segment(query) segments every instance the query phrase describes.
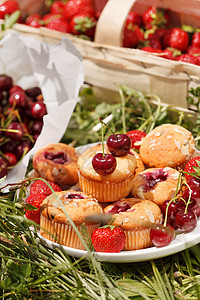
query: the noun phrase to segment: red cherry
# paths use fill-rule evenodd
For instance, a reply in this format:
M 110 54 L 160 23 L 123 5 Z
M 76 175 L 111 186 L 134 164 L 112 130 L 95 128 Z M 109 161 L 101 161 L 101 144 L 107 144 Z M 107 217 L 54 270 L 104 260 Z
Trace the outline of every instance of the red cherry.
M 132 130 L 128 132 L 127 131 L 127 135 L 130 137 L 131 141 L 131 148 L 136 149 L 134 150 L 139 150 L 141 143 L 142 139 L 146 136 L 146 133 L 142 131 L 138 130 Z
M 114 135 L 110 135 L 107 141 L 107 146 L 109 150 L 113 155 L 118 157 L 121 156 L 125 156 L 129 151 L 131 147 L 131 141 L 128 135 L 124 134 L 112 134 Z
M 167 208 L 168 206 L 167 218 L 172 219 L 174 219 L 176 214 L 179 210 L 183 208 L 183 204 L 182 206 L 181 203 L 172 201 L 171 203 L 170 200 L 165 200 L 161 205 L 161 207 L 160 207 L 163 214 L 165 217 Z
M 20 86 L 16 85 L 12 86 L 13 87 L 9 90 L 9 94 L 12 95 L 14 93 L 19 91 L 24 92 L 24 91 Z
M 23 154 L 29 152 L 32 147 L 31 142 L 29 141 L 23 141 L 19 143 L 15 148 L 15 153 L 18 160 L 22 157 Z
M 7 175 L 8 171 L 7 165 L 8 167 L 8 162 L 6 161 L 4 157 L 0 156 L 0 178 L 1 178 Z
M 166 246 L 174 239 L 175 235 L 175 231 L 173 227 L 168 224 L 165 226 L 161 224 L 154 224 L 150 231 L 150 237 L 152 242 L 154 246 L 158 247 L 162 247 Z
M 11 94 L 11 96 L 9 98 L 9 102 L 10 106 L 23 107 L 25 107 L 27 104 L 26 96 L 24 91 L 18 90 Z
M 24 130 L 22 125 L 20 123 L 14 122 L 10 124 L 7 128 L 7 130 L 15 130 L 15 132 L 10 131 L 6 131 L 5 134 L 7 136 L 11 138 L 16 141 L 20 141 L 22 138 L 24 134 Z
M 186 213 L 184 209 L 182 209 L 177 213 L 175 217 L 175 221 L 177 225 L 180 229 L 185 231 L 188 232 L 192 231 L 197 225 L 197 216 L 193 212 L 189 210 Z
M 47 113 L 46 106 L 43 102 L 39 102 L 39 101 L 35 103 L 34 103 L 31 109 L 31 113 L 34 118 L 37 119 L 42 119 L 44 115 L 48 114 Z
M 8 152 L 4 153 L 4 154 L 8 162 L 9 167 L 10 166 L 12 166 L 16 165 L 17 161 L 17 158 L 15 154 L 10 152 Z
M 13 84 L 13 81 L 11 77 L 7 75 L 0 75 L 0 91 L 9 91 L 11 88 Z
M 116 159 L 112 154 L 107 154 L 103 155 L 103 153 L 98 153 L 93 157 L 92 164 L 92 165 L 95 171 L 99 174 L 104 176 L 112 174 L 115 171 L 116 167 L 117 164 Z
M 32 126 L 32 133 L 35 134 L 40 134 L 42 130 L 43 126 L 43 121 L 41 120 L 35 120 Z
M 40 88 L 38 87 L 31 87 L 33 88 L 29 88 L 25 90 L 25 92 L 27 95 L 27 96 L 35 98 L 42 94 L 42 92 Z

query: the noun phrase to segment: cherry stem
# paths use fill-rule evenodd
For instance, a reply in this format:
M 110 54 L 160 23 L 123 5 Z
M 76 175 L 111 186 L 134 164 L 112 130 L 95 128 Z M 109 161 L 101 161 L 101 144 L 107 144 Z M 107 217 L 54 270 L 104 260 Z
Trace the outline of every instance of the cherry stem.
M 126 133 L 126 129 L 125 114 L 125 101 L 124 94 L 122 88 L 121 89 L 120 87 L 119 92 L 121 98 L 122 108 L 122 124 L 123 132 L 124 134 Z
M 167 223 L 168 210 L 171 203 L 173 202 L 178 198 L 180 198 L 176 195 L 178 194 L 180 181 L 182 181 L 182 174 L 180 171 L 179 174 L 177 185 L 176 188 L 175 197 L 170 200 L 166 208 L 166 210 L 164 222 L 164 227 L 166 227 Z
M 102 146 L 103 158 L 105 156 L 104 151 L 104 135 L 103 124 L 104 124 L 101 117 L 99 119 L 100 123 L 101 121 L 101 126 L 102 140 Z
M 103 121 L 101 117 L 99 117 L 99 121 L 101 122 L 101 126 L 103 123 L 104 126 L 108 128 L 111 132 L 111 133 L 115 135 L 115 134 L 111 128 Z
M 190 187 L 187 183 L 186 181 L 185 183 L 186 185 L 189 190 L 189 197 L 186 203 L 185 212 L 183 213 L 187 213 L 188 205 L 192 202 L 190 201 L 191 199 L 192 191 Z

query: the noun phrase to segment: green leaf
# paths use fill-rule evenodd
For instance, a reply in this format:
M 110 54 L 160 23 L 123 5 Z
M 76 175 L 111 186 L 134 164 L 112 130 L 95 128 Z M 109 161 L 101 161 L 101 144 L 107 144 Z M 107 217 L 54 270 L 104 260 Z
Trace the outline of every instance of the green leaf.
M 121 279 L 117 281 L 117 283 L 125 292 L 128 297 L 139 296 L 143 296 L 145 300 L 146 299 L 149 299 L 155 296 L 155 292 L 150 288 L 146 286 L 146 285 L 142 283 L 144 282 L 140 282 L 136 280 L 128 279 Z

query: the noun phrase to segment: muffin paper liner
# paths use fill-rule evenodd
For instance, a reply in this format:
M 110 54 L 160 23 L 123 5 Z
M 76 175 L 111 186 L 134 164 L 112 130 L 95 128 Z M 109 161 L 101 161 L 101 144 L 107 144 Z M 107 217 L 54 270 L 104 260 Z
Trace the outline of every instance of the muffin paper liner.
M 61 245 L 73 248 L 80 249 L 84 250 L 85 248 L 82 243 L 79 237 L 71 225 L 55 222 L 46 218 L 42 215 L 41 214 L 40 223 L 40 234 L 45 238 L 51 241 L 56 243 L 60 243 Z M 93 225 L 85 225 L 86 232 L 90 237 L 94 229 L 98 228 L 100 224 L 97 224 Z M 82 226 L 76 226 L 80 233 L 82 230 Z

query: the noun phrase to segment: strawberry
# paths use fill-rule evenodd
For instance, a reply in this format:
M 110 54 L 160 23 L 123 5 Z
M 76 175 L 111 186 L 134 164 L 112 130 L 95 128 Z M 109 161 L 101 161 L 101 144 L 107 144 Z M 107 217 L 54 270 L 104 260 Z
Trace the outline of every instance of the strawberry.
M 177 60 L 178 56 L 182 55 L 180 54 L 182 53 L 178 50 L 173 48 L 168 48 L 164 49 L 159 57 L 160 57 L 172 60 Z
M 95 17 L 95 11 L 92 2 L 92 0 L 68 0 L 64 7 L 64 14 L 67 20 L 69 21 L 77 14 L 82 12 L 87 13 L 92 16 Z
M 114 253 L 120 252 L 124 248 L 126 240 L 124 231 L 121 228 L 110 225 L 105 225 L 107 226 L 100 227 L 94 230 L 92 234 L 92 243 L 94 247 L 97 252 L 109 252 Z
M 45 196 L 46 197 L 53 193 L 52 192 L 45 182 L 41 180 L 37 180 L 33 182 L 30 188 L 30 195 L 39 194 L 41 194 Z M 58 185 L 52 182 L 48 181 L 47 181 L 56 193 L 57 192 L 58 192 L 62 190 Z
M 197 46 L 192 45 L 187 48 L 187 52 L 188 54 L 197 56 L 200 55 L 200 45 L 199 47 Z
M 61 14 L 54 14 L 50 13 L 45 15 L 44 15 L 42 19 L 44 23 L 44 25 L 46 25 L 53 20 L 57 19 L 61 19 L 64 20 L 64 16 Z
M 45 195 L 41 194 L 33 194 L 35 195 L 30 195 L 26 200 L 27 203 L 37 208 L 37 210 L 31 210 L 25 209 L 25 214 L 26 218 L 27 218 L 37 223 L 38 224 L 40 224 L 40 207 L 43 201 L 46 197 Z
M 33 15 L 29 15 L 25 20 L 25 24 L 32 27 L 39 28 L 41 25 L 40 20 L 41 22 L 41 16 L 38 14 L 31 14 Z
M 50 13 L 53 14 L 64 14 L 64 8 L 65 4 L 61 1 L 54 1 L 51 6 L 50 9 Z
M 200 47 L 200 32 L 195 32 L 193 35 L 191 43 L 193 46 Z
M 131 140 L 131 148 L 134 148 L 135 150 L 139 150 L 141 143 L 142 139 L 146 136 L 146 133 L 142 131 L 138 130 L 133 130 L 126 133 L 130 138 Z
M 191 175 L 188 175 L 194 173 L 198 176 L 200 177 L 200 156 L 198 156 L 193 158 L 186 164 L 186 165 L 184 169 L 184 173 L 185 172 L 190 174 L 185 174 L 186 181 L 188 181 L 191 177 Z
M 143 20 L 142 15 L 136 12 L 132 11 L 130 11 L 128 15 L 126 20 L 125 27 L 128 28 L 130 24 L 132 25 L 136 25 L 140 27 L 143 25 Z
M 185 51 L 188 46 L 189 42 L 189 37 L 187 33 L 188 32 L 186 32 L 180 28 L 173 28 L 170 33 L 169 40 L 170 47 L 177 49 L 181 51 Z
M 6 1 L 2 4 L 0 6 L 0 19 L 4 19 L 5 17 L 5 15 L 10 15 L 16 11 L 19 10 L 19 5 L 17 1 L 12 0 L 8 0 Z
M 162 53 L 162 50 L 160 49 L 155 49 L 149 46 L 146 46 L 140 49 L 141 50 L 147 52 L 153 53 L 157 54 L 155 53 Z
M 84 13 L 84 12 L 76 15 L 71 19 L 70 24 L 70 30 L 72 34 L 77 35 L 84 35 L 92 39 L 94 38 L 95 31 L 96 25 L 96 21 L 94 17 L 89 15 L 88 13 Z
M 176 60 L 179 61 L 180 61 L 193 64 L 198 65 L 199 65 L 199 59 L 198 61 L 197 57 L 194 56 L 186 53 L 187 54 L 183 54 Z
M 168 10 L 155 6 L 152 6 L 146 10 L 143 14 L 143 21 L 147 30 L 155 26 L 160 27 L 167 27 L 169 22 L 169 14 Z
M 123 46 L 124 47 L 130 48 L 134 48 L 138 46 L 139 42 L 143 40 L 144 39 L 144 35 L 141 29 L 136 25 L 129 24 L 129 26 L 124 29 Z
M 54 18 L 56 19 L 53 19 L 49 22 L 47 23 L 46 27 L 50 29 L 66 33 L 69 33 L 70 31 L 70 27 L 68 22 L 62 19 Z

